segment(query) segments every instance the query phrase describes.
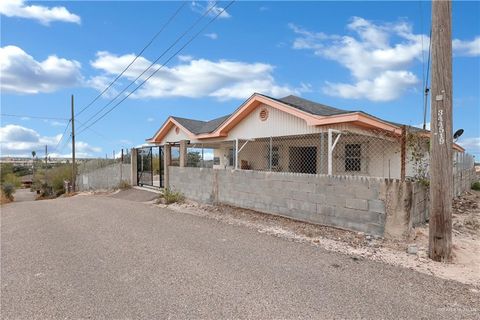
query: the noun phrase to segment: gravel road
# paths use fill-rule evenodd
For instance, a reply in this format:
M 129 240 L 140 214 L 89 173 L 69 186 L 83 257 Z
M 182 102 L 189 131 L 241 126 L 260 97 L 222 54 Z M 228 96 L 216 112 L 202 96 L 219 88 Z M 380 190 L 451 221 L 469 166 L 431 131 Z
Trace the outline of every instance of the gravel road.
M 422 274 L 410 270 L 330 252 L 309 244 L 292 242 L 242 227 L 229 225 L 209 219 L 181 213 L 139 202 L 105 196 L 78 196 L 63 199 L 13 203 L 1 207 L 1 314 L 3 319 L 63 319 L 67 318 L 118 319 L 184 319 L 255 318 L 262 319 L 347 318 L 390 319 L 413 318 L 447 319 L 458 318 L 480 318 L 480 294 L 472 287 Z

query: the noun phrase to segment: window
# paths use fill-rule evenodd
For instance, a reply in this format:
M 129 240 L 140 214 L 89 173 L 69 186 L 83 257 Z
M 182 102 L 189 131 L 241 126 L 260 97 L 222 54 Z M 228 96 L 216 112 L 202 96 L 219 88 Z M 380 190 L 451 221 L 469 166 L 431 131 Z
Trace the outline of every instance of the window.
M 361 144 L 346 144 L 345 147 L 345 171 L 361 171 Z
M 235 155 L 234 150 L 232 147 L 230 150 L 229 148 L 229 166 L 232 167 L 234 166 Z

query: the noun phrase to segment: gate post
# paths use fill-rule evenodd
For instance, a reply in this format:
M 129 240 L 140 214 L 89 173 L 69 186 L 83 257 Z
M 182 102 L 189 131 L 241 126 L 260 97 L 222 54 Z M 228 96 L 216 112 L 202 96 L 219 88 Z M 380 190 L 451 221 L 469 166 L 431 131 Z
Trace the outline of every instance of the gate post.
M 187 141 L 185 140 L 181 140 L 179 150 L 180 148 L 180 161 L 179 166 L 182 167 L 186 167 L 187 165 Z
M 136 148 L 132 148 L 131 151 L 131 185 L 134 186 L 138 185 L 138 179 L 137 160 L 137 150 Z
M 164 187 L 165 189 L 169 188 L 169 167 L 171 163 L 171 145 L 167 144 L 165 144 L 164 147 Z

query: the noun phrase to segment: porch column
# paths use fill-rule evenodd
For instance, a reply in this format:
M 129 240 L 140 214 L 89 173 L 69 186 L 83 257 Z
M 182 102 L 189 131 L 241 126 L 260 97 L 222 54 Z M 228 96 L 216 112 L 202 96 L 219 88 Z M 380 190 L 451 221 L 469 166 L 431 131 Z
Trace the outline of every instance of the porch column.
M 180 143 L 180 162 L 179 166 L 182 167 L 186 167 L 187 165 L 187 141 L 185 140 L 181 140 Z
M 165 144 L 164 147 L 164 188 L 169 188 L 169 167 L 171 164 L 171 147 L 169 144 Z
M 132 186 L 136 186 L 138 184 L 137 165 L 137 149 L 135 148 L 131 148 L 131 184 Z

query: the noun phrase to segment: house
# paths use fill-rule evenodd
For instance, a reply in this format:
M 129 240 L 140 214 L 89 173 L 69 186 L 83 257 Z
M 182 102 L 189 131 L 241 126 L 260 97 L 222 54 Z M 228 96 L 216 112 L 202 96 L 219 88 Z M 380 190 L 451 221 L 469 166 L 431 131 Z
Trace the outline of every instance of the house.
M 213 163 L 212 167 L 217 169 L 224 168 L 319 174 L 358 175 L 375 177 L 402 178 L 402 130 L 406 129 L 409 133 L 419 135 L 418 144 L 427 162 L 429 132 L 428 131 L 383 120 L 361 111 L 347 111 L 328 106 L 291 95 L 278 99 L 255 93 L 248 99 L 232 114 L 208 121 L 202 121 L 171 116 L 167 120 L 148 142 L 157 145 L 180 146 L 181 141 L 188 141 L 188 147 L 204 154 L 213 155 L 210 160 L 202 163 Z M 405 146 L 404 154 L 405 176 L 415 176 L 418 170 L 414 167 L 415 163 L 406 160 L 413 153 L 412 146 Z M 180 156 L 180 149 L 174 149 L 174 163 L 178 164 Z M 458 152 L 465 151 L 456 144 L 454 149 Z
M 291 95 L 278 99 L 255 93 L 236 109 L 232 114 L 208 121 L 189 119 L 171 116 L 147 142 L 154 146 L 147 152 L 132 153 L 132 168 L 152 168 L 152 160 L 147 155 L 152 153 L 152 148 L 158 148 L 161 177 L 147 180 L 160 181 L 160 187 L 174 188 L 184 193 L 186 197 L 208 203 L 223 203 L 280 215 L 304 221 L 323 224 L 381 235 L 385 234 L 398 235 L 405 233 L 415 224 L 423 223 L 428 216 L 428 189 L 423 185 L 410 180 L 428 177 L 429 131 L 384 120 L 364 112 L 343 110 Z M 469 163 L 473 163 L 460 146 L 453 144 L 454 159 L 462 164 L 459 168 L 458 190 L 463 190 L 472 176 Z M 140 180 L 141 175 L 132 175 Z

